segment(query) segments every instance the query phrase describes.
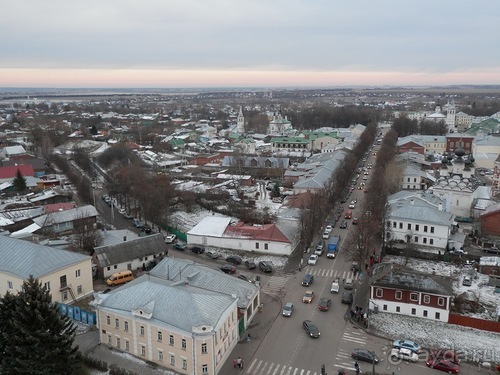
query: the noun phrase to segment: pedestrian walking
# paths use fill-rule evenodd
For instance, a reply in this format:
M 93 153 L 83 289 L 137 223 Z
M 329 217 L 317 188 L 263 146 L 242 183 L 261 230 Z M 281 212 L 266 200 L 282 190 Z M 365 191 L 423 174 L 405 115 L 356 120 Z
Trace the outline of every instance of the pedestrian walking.
M 252 339 L 250 333 L 247 335 L 247 343 L 250 343 Z
M 233 360 L 233 368 L 237 367 L 238 365 L 237 359 L 235 357 Z
M 242 359 L 243 358 L 239 357 L 237 359 L 237 365 L 241 370 L 242 366 Z

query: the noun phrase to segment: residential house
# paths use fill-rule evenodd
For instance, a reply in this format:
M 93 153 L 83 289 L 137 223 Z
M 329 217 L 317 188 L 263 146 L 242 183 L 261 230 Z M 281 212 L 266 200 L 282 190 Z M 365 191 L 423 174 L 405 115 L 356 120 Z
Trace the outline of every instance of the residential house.
M 28 180 L 28 178 L 33 177 L 35 173 L 32 165 L 16 165 L 14 166 L 0 167 L 0 184 L 7 182 L 12 182 L 17 175 L 19 170 L 23 176 Z
M 482 235 L 487 236 L 500 236 L 500 203 L 497 203 L 486 208 L 484 212 L 479 217 L 481 232 Z
M 402 174 L 401 190 L 425 190 L 427 187 L 427 174 L 422 170 L 414 163 L 405 163 Z
M 23 282 L 31 275 L 38 279 L 45 288 L 49 291 L 54 302 L 69 303 L 87 297 L 93 293 L 91 257 L 76 253 L 5 236 L 0 236 L 0 294 L 3 295 L 7 292 L 15 293 L 21 290 Z
M 404 315 L 444 322 L 448 322 L 448 319 L 453 295 L 451 281 L 445 278 L 432 275 L 419 273 L 405 269 L 397 269 L 393 265 L 381 264 L 380 266 L 373 269 L 373 275 L 370 280 L 370 296 L 369 303 L 370 309 L 375 309 L 382 312 Z
M 237 141 L 233 144 L 233 148 L 234 150 L 239 152 L 242 154 L 247 154 L 252 155 L 256 153 L 256 142 L 254 139 L 250 138 L 242 138 Z
M 10 160 L 6 160 L 2 161 L 2 166 L 14 166 L 22 164 L 25 165 L 32 165 L 34 172 L 34 177 L 40 178 L 45 175 L 49 169 L 45 162 L 43 158 L 35 158 L 29 155 L 24 155 L 22 156 L 13 156 Z
M 225 217 L 210 216 L 203 219 L 187 233 L 187 243 L 196 245 L 210 246 L 227 249 L 232 249 L 245 252 L 257 252 L 275 255 L 290 255 L 294 249 L 294 241 L 286 236 L 280 229 L 277 224 L 251 225 L 240 222 L 231 224 L 231 218 Z
M 454 221 L 455 215 L 448 212 L 444 211 L 444 201 L 435 195 L 426 193 L 415 193 L 411 191 L 401 191 L 388 197 L 388 210 L 385 217 L 386 222 L 385 235 L 387 241 L 402 241 L 406 243 L 412 243 L 416 245 L 421 245 L 436 249 L 436 251 L 446 249 L 449 244 L 450 237 L 454 228 Z
M 41 231 L 48 233 L 59 235 L 67 233 L 72 233 L 79 230 L 82 230 L 85 226 L 89 229 L 96 225 L 98 213 L 94 206 L 90 205 L 86 206 L 78 207 L 68 210 L 54 212 L 34 218 L 33 222 L 39 226 Z
M 140 277 L 117 289 L 105 294 L 96 294 L 95 301 L 99 342 L 114 349 L 170 369 L 179 374 L 194 374 L 215 375 L 219 373 L 238 341 L 237 297 L 204 288 L 193 286 L 187 281 L 176 282 L 169 278 L 163 278 L 148 274 Z
M 271 146 L 271 152 L 276 153 L 285 154 L 291 156 L 296 156 L 300 157 L 309 156 L 311 153 L 311 141 L 308 140 L 302 137 L 275 137 L 270 140 Z
M 396 146 L 397 146 L 398 153 L 413 152 L 423 154 L 425 153 L 425 146 L 423 142 L 419 139 L 418 139 L 411 137 L 406 137 L 398 139 Z
M 153 266 L 168 254 L 168 249 L 162 234 L 159 233 L 140 237 L 128 241 L 125 235 L 122 242 L 96 247 L 94 249 L 94 257 L 99 270 L 99 275 L 106 278 L 117 272 L 128 270 L 149 269 Z
M 0 149 L 0 159 L 10 158 L 14 156 L 21 155 L 25 155 L 26 151 L 22 145 L 16 145 L 14 146 L 8 146 L 1 148 Z
M 482 168 L 493 169 L 495 165 L 495 162 L 498 158 L 500 154 L 500 137 L 484 136 L 477 136 L 474 140 L 472 147 L 473 147 L 472 152 L 475 160 L 475 164 L 476 168 Z
M 322 151 L 326 147 L 330 145 L 337 145 L 339 142 L 336 131 L 329 132 L 313 131 L 303 131 L 301 134 L 307 139 L 311 141 L 311 151 Z

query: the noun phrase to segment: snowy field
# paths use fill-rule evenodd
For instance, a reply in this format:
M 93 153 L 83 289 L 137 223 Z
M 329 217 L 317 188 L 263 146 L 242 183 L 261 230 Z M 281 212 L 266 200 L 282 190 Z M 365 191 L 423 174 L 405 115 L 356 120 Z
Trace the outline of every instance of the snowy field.
M 384 313 L 379 313 L 370 315 L 370 331 L 374 332 L 393 339 L 405 339 L 412 340 L 420 344 L 423 348 L 432 349 L 453 349 L 459 354 L 461 360 L 500 363 L 500 335 L 492 332 L 482 331 L 465 327 L 400 315 Z

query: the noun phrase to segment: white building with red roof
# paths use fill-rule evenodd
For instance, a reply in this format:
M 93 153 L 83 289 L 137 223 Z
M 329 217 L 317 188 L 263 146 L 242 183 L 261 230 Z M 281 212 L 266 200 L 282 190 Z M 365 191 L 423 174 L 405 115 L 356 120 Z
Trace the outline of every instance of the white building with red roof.
M 187 242 L 191 245 L 197 245 L 251 252 L 256 252 L 273 255 L 290 255 L 294 249 L 294 240 L 287 237 L 287 231 L 280 229 L 279 224 L 266 224 L 262 225 L 250 224 L 242 222 L 232 223 L 231 218 L 225 217 L 209 216 L 202 220 L 187 233 Z

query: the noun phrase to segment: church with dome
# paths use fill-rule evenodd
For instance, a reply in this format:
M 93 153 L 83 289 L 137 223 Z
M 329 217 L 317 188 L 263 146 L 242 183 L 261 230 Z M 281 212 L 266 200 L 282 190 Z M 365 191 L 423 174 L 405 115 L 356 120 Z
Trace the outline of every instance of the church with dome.
M 474 157 L 470 154 L 466 154 L 462 146 L 458 146 L 454 152 L 450 152 L 442 158 L 442 165 L 438 172 L 438 177 L 432 189 L 433 193 L 437 195 L 446 202 L 446 211 L 458 216 L 468 217 L 473 216 L 472 211 L 473 203 L 478 196 L 478 189 L 482 184 L 475 176 Z

